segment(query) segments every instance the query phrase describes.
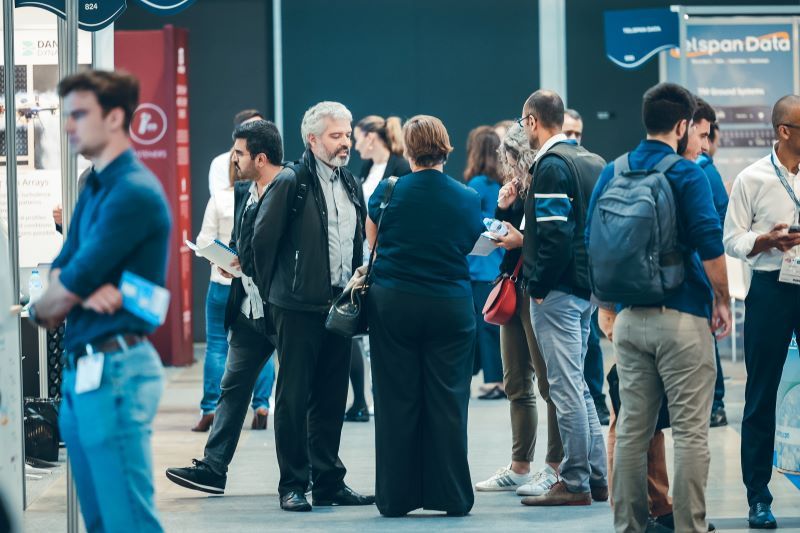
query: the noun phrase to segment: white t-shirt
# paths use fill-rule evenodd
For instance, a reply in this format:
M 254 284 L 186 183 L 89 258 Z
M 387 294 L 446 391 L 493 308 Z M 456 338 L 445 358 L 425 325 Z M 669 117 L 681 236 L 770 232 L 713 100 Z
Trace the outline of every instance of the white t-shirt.
M 227 246 L 230 240 L 233 226 L 234 212 L 234 188 L 229 186 L 227 188 L 219 190 L 211 196 L 206 208 L 200 232 L 197 236 L 196 243 L 198 247 L 202 248 L 210 244 L 216 239 Z M 222 276 L 218 271 L 215 265 L 212 265 L 210 280 L 214 282 L 225 285 L 231 285 L 231 280 Z
M 384 163 L 373 164 L 366 179 L 365 180 L 362 187 L 365 201 L 368 205 L 369 199 L 382 179 L 387 165 L 385 161 Z
M 231 156 L 230 152 L 226 152 L 215 157 L 210 164 L 208 182 L 210 195 L 213 197 L 216 192 L 230 187 L 229 173 Z

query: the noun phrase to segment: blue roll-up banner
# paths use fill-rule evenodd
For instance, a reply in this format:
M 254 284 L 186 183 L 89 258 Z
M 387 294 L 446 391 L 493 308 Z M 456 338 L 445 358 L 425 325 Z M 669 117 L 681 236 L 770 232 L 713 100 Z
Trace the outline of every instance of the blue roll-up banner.
M 776 138 L 771 123 L 771 111 L 774 104 L 782 96 L 793 93 L 796 70 L 795 60 L 794 27 L 791 19 L 760 18 L 720 24 L 715 21 L 687 24 L 684 48 L 686 55 L 686 80 L 681 80 L 680 49 L 674 49 L 665 54 L 667 80 L 683 84 L 692 92 L 709 102 L 715 108 L 721 129 L 720 146 L 714 157 L 714 162 L 729 188 L 735 178 L 745 167 L 768 154 Z
M 679 21 L 676 13 L 668 9 L 642 9 L 615 11 L 608 11 L 604 12 L 605 28 L 605 43 L 607 57 L 613 62 L 624 69 L 633 69 L 638 68 L 661 51 L 666 50 L 679 46 Z
M 187 8 L 195 2 L 195 0 L 137 0 L 141 5 L 151 11 L 161 15 L 168 15 L 177 13 Z
M 126 9 L 126 0 L 100 0 L 92 1 L 80 0 L 78 9 L 79 29 L 87 31 L 98 31 L 113 23 Z M 65 9 L 65 0 L 16 0 L 15 7 L 39 7 L 57 15 L 62 18 L 66 18 Z

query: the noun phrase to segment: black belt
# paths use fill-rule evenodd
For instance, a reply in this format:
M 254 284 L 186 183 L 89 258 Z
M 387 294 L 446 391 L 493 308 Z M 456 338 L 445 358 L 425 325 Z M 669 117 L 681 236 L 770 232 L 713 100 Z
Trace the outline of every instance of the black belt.
M 133 348 L 146 340 L 146 337 L 138 334 L 126 333 L 128 334 L 116 334 L 94 342 L 89 344 L 94 352 L 102 353 L 106 354 L 118 352 Z M 76 360 L 86 355 L 85 351 L 67 353 L 66 362 L 67 367 L 72 368 Z

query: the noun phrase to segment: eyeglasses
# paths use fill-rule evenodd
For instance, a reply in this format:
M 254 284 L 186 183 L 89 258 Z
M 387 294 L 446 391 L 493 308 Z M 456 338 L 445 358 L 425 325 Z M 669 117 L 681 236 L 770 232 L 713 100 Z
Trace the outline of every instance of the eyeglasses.
M 800 129 L 800 125 L 797 125 L 789 123 L 782 123 L 777 126 L 785 126 L 789 128 L 796 129 Z
M 522 128 L 524 128 L 524 124 L 523 124 L 529 117 L 533 117 L 533 114 L 529 114 L 517 119 L 516 120 L 517 124 Z

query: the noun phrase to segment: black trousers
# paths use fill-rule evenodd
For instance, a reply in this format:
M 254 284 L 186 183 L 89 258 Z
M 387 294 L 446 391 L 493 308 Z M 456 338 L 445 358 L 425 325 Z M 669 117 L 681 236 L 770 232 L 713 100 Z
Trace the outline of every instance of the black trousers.
M 260 324 L 239 313 L 235 322 L 231 325 L 228 335 L 229 347 L 225 370 L 221 382 L 221 393 L 210 434 L 205 449 L 203 461 L 221 476 L 225 474 L 235 452 L 256 381 L 264 365 L 269 359 L 274 351 L 274 346 L 261 332 Z
M 467 417 L 475 338 L 475 321 L 472 298 L 439 298 L 418 296 L 373 285 L 370 290 L 367 306 L 374 387 L 376 438 L 376 504 L 381 513 L 388 516 L 400 516 L 419 508 L 465 514 L 473 507 L 474 499 L 467 456 Z
M 755 271 L 746 301 L 746 311 L 744 327 L 744 344 L 747 375 L 744 413 L 742 423 L 741 456 L 743 480 L 746 487 L 749 504 L 762 503 L 771 504 L 773 498 L 768 488 L 772 473 L 776 412 L 777 393 L 793 332 L 800 340 L 800 286 L 778 282 L 778 272 L 763 272 Z
M 326 314 L 296 311 L 270 306 L 271 317 L 277 333 L 279 369 L 276 386 L 276 403 L 274 419 L 277 457 L 280 470 L 279 494 L 283 495 L 291 491 L 304 491 L 308 483 L 310 465 L 313 478 L 313 493 L 315 498 L 325 498 L 343 487 L 346 470 L 338 456 L 348 389 L 351 340 L 328 332 L 324 326 Z

